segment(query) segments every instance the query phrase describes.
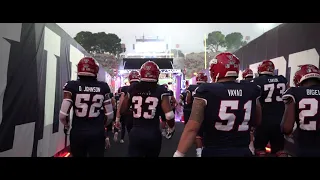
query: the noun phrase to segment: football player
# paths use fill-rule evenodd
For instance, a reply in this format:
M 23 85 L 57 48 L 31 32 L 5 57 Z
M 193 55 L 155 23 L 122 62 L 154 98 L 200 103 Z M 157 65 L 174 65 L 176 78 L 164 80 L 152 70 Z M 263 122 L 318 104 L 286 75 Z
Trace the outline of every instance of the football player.
M 272 61 L 268 60 L 264 60 L 258 67 L 258 71 L 259 77 L 254 78 L 253 81 L 256 84 L 261 87 L 261 94 L 260 101 L 262 109 L 262 121 L 261 126 L 257 127 L 255 131 L 255 138 L 254 142 L 255 154 L 258 156 L 266 156 L 266 149 L 268 143 L 270 142 L 271 148 L 271 153 L 277 157 L 281 157 L 286 156 L 284 149 L 284 137 L 282 131 L 281 133 L 280 125 L 284 111 L 284 104 L 282 98 L 282 96 L 286 89 L 288 85 L 287 79 L 283 76 L 274 74 L 275 67 Z
M 242 74 L 243 81 L 244 80 L 249 81 L 253 80 L 254 74 L 253 76 L 253 71 L 250 69 L 248 68 L 244 70 Z
M 74 81 L 68 81 L 63 88 L 64 92 L 64 96 L 60 111 L 59 120 L 66 126 L 70 126 L 67 120 L 71 107 L 73 107 L 73 113 L 72 128 L 70 134 L 70 149 L 73 157 L 84 157 L 88 156 L 95 157 L 103 157 L 105 144 L 104 128 L 105 124 L 100 115 L 100 111 L 101 107 L 104 107 L 104 113 L 106 118 L 106 124 L 110 123 L 113 118 L 113 110 L 110 97 L 109 98 L 110 90 L 109 85 L 104 82 L 97 81 L 97 75 L 99 68 L 94 59 L 90 57 L 85 57 L 79 61 L 77 66 L 78 70 L 78 80 Z
M 196 77 L 196 85 L 190 85 L 187 89 L 186 102 L 187 106 L 186 104 L 187 111 L 186 109 L 184 116 L 187 121 L 190 117 L 192 105 L 194 99 L 193 96 L 195 93 L 196 87 L 197 89 L 199 85 L 203 83 L 207 83 L 208 79 L 207 75 L 205 73 L 201 72 L 199 72 Z M 195 142 L 196 144 L 196 155 L 197 157 L 201 157 L 202 147 L 203 149 L 202 140 L 202 131 L 203 127 L 201 126 L 200 130 L 198 132 L 198 136 L 197 134 Z
M 114 117 L 111 123 L 109 123 L 106 127 L 105 138 L 106 136 L 106 149 L 111 147 L 110 138 L 109 138 L 112 134 L 113 132 L 113 139 L 116 143 L 118 140 L 118 130 L 119 132 L 118 128 L 115 128 L 114 123 L 115 125 L 116 116 L 115 116 L 117 105 L 116 107 L 117 101 L 117 96 L 112 93 L 110 93 L 109 97 L 110 97 L 113 109 L 114 114 L 113 118 Z M 102 107 L 101 112 L 105 111 L 104 110 Z
M 171 136 L 168 137 L 167 125 L 166 120 L 165 113 L 164 112 L 160 113 L 161 115 L 161 123 L 162 135 L 168 139 L 172 138 L 171 137 Z M 174 115 L 175 114 L 175 110 L 177 103 L 175 97 L 174 99 L 174 94 L 172 90 L 169 89 L 167 84 L 163 84 L 163 85 L 167 90 L 167 91 L 169 94 L 170 105 L 171 105 Z
M 160 70 L 157 64 L 151 61 L 148 61 L 142 65 L 140 71 L 140 75 L 141 77 L 140 82 L 129 88 L 124 98 L 120 108 L 121 114 L 125 113 L 131 105 L 133 109 L 133 127 L 129 134 L 129 142 L 128 153 L 129 157 L 158 157 L 161 149 L 162 138 L 161 133 L 159 126 L 159 117 L 162 110 L 165 114 L 165 118 L 167 119 L 167 123 L 169 127 L 168 132 L 173 134 L 175 127 L 174 114 L 171 107 L 169 98 L 170 94 L 168 94 L 167 89 L 163 86 L 157 84 L 160 74 Z
M 249 68 L 248 68 L 244 70 L 242 74 L 242 77 L 243 81 L 248 81 L 248 82 L 252 81 L 254 76 L 253 71 Z M 254 139 L 254 128 L 251 129 L 251 133 L 250 135 L 251 141 L 249 147 L 252 153 L 254 154 L 254 143 L 253 145 Z
M 126 130 L 126 128 L 128 133 L 131 131 L 132 127 L 133 115 L 132 108 L 129 108 L 127 112 L 125 112 L 121 117 L 120 110 L 120 106 L 122 102 L 124 97 L 128 90 L 130 86 L 133 86 L 140 81 L 140 75 L 139 71 L 135 71 L 135 70 L 130 72 L 128 77 L 130 85 L 129 86 L 125 86 L 121 88 L 121 91 L 119 107 L 117 111 L 117 117 L 115 122 L 119 124 L 120 121 L 121 125 L 121 138 L 120 143 L 124 143 L 124 138 Z
M 261 108 L 258 99 L 261 92 L 259 87 L 253 83 L 245 82 L 240 82 L 236 80 L 238 76 L 240 63 L 239 59 L 233 54 L 225 52 L 217 55 L 210 63 L 210 73 L 213 83 L 203 83 L 196 89 L 191 114 L 188 122 L 185 127 L 176 152 L 174 153 L 174 157 L 183 157 L 193 143 L 202 124 L 203 124 L 203 142 L 204 147 L 202 151 L 202 157 L 217 157 L 230 156 L 235 157 L 248 156 L 252 156 L 249 146 L 250 140 L 250 128 L 259 124 L 261 120 Z
M 320 130 L 319 126 L 320 122 L 320 114 L 318 109 L 320 100 L 320 72 L 318 68 L 313 65 L 307 64 L 299 67 L 298 71 L 296 72 L 293 80 L 296 87 L 292 87 L 287 90 L 282 97 L 284 101 L 285 105 L 285 111 L 283 116 L 283 120 L 281 124 L 282 130 L 284 134 L 288 135 L 292 134 L 294 128 L 295 122 L 297 125 L 296 132 L 294 138 L 297 149 L 296 156 L 305 157 L 320 157 Z

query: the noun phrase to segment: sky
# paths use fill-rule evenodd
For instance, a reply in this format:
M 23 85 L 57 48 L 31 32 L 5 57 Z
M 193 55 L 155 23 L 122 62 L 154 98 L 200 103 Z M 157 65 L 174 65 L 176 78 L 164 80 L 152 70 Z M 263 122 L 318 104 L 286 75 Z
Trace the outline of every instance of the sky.
M 199 52 L 204 51 L 203 40 L 205 35 L 213 31 L 220 31 L 226 35 L 232 32 L 240 32 L 244 37 L 249 36 L 251 40 L 255 39 L 265 32 L 282 23 L 57 23 L 60 27 L 66 31 L 71 37 L 75 37 L 78 32 L 85 31 L 90 31 L 94 33 L 99 32 L 113 33 L 118 35 L 118 37 L 122 39 L 122 43 L 126 44 L 127 52 L 133 52 L 133 45 L 135 42 L 135 36 L 140 37 L 144 34 L 145 36 L 154 37 L 158 36 L 172 39 L 171 40 L 171 46 L 174 47 L 179 44 L 179 49 L 184 53 Z

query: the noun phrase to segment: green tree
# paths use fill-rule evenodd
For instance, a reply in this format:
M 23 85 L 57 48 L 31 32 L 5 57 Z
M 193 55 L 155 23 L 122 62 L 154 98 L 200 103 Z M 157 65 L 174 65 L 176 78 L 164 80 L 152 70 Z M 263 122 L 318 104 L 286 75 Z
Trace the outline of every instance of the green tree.
M 210 33 L 209 32 L 207 39 L 206 44 L 207 42 L 207 49 L 211 51 L 211 52 L 215 52 L 219 51 L 220 46 L 221 47 L 225 47 L 225 35 L 220 31 L 214 31 Z
M 183 54 L 181 50 L 173 49 L 171 49 L 171 53 L 173 53 L 174 57 L 185 57 L 184 52 Z
M 75 38 L 74 38 L 86 51 L 90 52 L 93 48 L 95 45 L 95 38 L 92 32 L 86 31 L 82 31 L 78 33 L 77 34 Z
M 228 51 L 234 51 L 247 44 L 247 42 L 245 41 L 243 41 L 243 35 L 239 32 L 235 32 L 231 33 L 227 35 L 226 35 L 225 39 L 226 47 Z
M 100 53 L 108 52 L 117 55 L 122 52 L 121 45 L 121 39 L 115 34 L 111 33 L 107 34 L 104 32 L 93 33 L 86 31 L 82 31 L 78 33 L 74 39 L 88 52 L 93 51 Z

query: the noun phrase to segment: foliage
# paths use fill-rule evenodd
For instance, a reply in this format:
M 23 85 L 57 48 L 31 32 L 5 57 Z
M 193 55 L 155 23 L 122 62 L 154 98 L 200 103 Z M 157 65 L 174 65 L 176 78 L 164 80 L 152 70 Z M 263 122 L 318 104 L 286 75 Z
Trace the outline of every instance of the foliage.
M 224 47 L 228 51 L 234 52 L 235 51 L 243 46 L 244 46 L 248 43 L 245 41 L 243 41 L 243 35 L 239 32 L 233 32 L 225 36 L 221 31 L 214 31 L 210 33 L 209 32 L 207 39 L 207 50 L 212 53 L 221 51 Z
M 93 32 L 84 31 L 82 31 L 78 33 L 74 39 L 87 51 L 90 52 L 94 52 L 101 53 L 108 52 L 113 54 L 116 55 L 120 54 L 122 52 L 121 45 L 121 40 L 116 34 L 110 33 L 106 34 L 105 32 L 91 33 Z
M 220 31 L 214 31 L 210 33 L 209 32 L 207 39 L 207 49 L 212 52 L 216 52 L 219 51 L 220 46 L 221 47 L 225 47 L 225 35 Z
M 120 64 L 121 60 L 120 60 L 113 55 L 104 53 L 102 54 L 98 53 L 94 53 L 96 54 L 93 54 L 93 57 L 104 67 L 105 71 L 109 73 L 112 77 L 116 75 L 115 74 L 114 70 L 117 70 Z
M 171 53 L 172 53 L 174 57 L 185 57 L 185 56 L 181 50 L 173 49 L 171 49 Z
M 232 32 L 234 33 L 231 33 L 227 35 L 226 35 L 225 39 L 225 43 L 228 50 L 233 51 L 238 49 L 244 44 L 243 39 L 243 35 L 241 33 L 237 32 Z

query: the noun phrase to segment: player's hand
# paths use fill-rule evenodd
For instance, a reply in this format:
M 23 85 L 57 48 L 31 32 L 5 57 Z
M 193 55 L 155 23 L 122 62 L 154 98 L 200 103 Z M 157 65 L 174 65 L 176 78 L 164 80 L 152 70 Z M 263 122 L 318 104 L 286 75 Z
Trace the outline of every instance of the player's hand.
M 115 128 L 120 129 L 121 128 L 121 124 L 120 121 L 116 121 L 114 125 Z
M 68 124 L 67 123 L 64 127 L 64 132 L 67 136 L 70 129 L 70 125 Z
M 167 130 L 166 139 L 171 139 L 175 131 L 175 127 L 171 128 L 168 128 Z

